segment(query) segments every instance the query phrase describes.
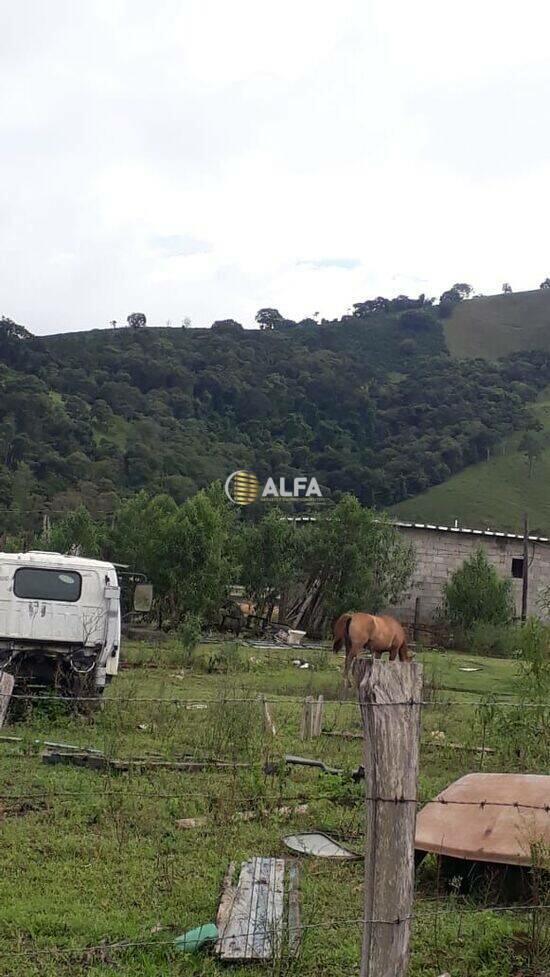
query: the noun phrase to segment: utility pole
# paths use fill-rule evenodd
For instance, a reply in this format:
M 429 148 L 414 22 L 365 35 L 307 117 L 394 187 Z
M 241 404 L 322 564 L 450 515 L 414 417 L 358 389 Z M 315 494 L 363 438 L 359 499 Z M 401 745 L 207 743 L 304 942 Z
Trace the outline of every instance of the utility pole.
M 528 520 L 528 514 L 524 512 L 523 558 L 522 591 L 522 599 L 521 618 L 524 622 L 527 617 L 528 601 L 528 584 L 529 562 L 529 548 L 528 543 L 529 539 Z

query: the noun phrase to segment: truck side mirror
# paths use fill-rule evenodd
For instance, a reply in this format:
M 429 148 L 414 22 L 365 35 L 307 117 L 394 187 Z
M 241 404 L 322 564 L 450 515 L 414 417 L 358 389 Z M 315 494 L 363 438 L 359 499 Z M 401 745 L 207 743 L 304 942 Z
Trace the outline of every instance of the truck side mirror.
M 153 599 L 153 588 L 151 584 L 145 583 L 135 585 L 133 597 L 133 610 L 139 612 L 148 612 L 151 610 Z

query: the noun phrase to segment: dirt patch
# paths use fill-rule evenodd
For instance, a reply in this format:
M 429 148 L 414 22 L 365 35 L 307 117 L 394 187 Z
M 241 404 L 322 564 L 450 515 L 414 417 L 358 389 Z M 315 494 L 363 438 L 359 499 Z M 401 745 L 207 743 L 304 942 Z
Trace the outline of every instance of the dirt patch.
M 13 801 L 12 803 L 4 801 L 0 802 L 0 821 L 10 817 L 21 817 L 33 812 L 48 810 L 49 805 L 45 800 L 39 800 L 26 799 Z

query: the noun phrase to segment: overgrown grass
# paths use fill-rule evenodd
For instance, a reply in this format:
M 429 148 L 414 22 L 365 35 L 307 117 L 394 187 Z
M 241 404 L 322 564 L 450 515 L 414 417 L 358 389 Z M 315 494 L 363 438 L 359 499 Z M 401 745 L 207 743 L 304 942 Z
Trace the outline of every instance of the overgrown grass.
M 497 625 L 484 622 L 478 622 L 470 629 L 462 641 L 458 637 L 456 642 L 464 647 L 469 647 L 474 653 L 503 658 L 512 658 L 517 656 L 519 641 L 518 628 L 511 625 Z
M 191 927 L 215 919 L 221 881 L 228 862 L 256 855 L 285 855 L 282 836 L 290 830 L 322 828 L 361 848 L 363 824 L 362 786 L 346 776 L 327 776 L 314 769 L 290 767 L 278 762 L 286 752 L 321 758 L 329 765 L 350 772 L 361 762 L 361 740 L 325 736 L 305 743 L 300 740 L 301 697 L 322 692 L 326 699 L 324 729 L 360 731 L 360 718 L 354 698 L 342 702 L 341 660 L 323 652 L 302 653 L 315 667 L 303 671 L 290 663 L 297 653 L 283 648 L 271 651 L 234 643 L 201 646 L 184 665 L 179 660 L 178 642 L 157 647 L 129 646 L 125 653 L 135 661 L 161 666 L 123 670 L 108 691 L 103 708 L 92 717 L 78 717 L 58 705 L 31 709 L 24 723 L 8 725 L 2 733 L 25 738 L 21 743 L 0 742 L 2 869 L 0 877 L 0 976 L 7 977 L 78 974 L 126 977 L 163 977 L 176 974 L 221 975 L 223 967 L 206 954 L 182 955 L 163 943 Z M 432 704 L 424 710 L 419 791 L 424 801 L 462 774 L 481 768 L 480 755 L 468 751 L 484 737 L 497 753 L 484 757 L 484 769 L 504 769 L 505 748 L 494 720 L 474 704 L 482 696 L 492 695 L 512 701 L 517 691 L 517 663 L 478 657 L 471 659 L 480 672 L 459 671 L 470 659 L 460 655 L 426 652 L 419 654 L 432 678 Z M 439 889 L 428 867 L 419 875 L 410 977 L 425 977 L 449 969 L 453 976 L 510 977 L 528 973 L 529 919 L 515 914 L 475 913 L 469 903 L 460 901 L 461 914 L 450 914 L 459 897 Z M 301 902 L 305 928 L 303 948 L 294 972 L 306 975 L 358 974 L 361 926 L 341 920 L 359 920 L 362 912 L 362 866 L 304 858 L 301 876 Z M 216 757 L 236 762 L 223 771 L 211 767 L 194 773 L 157 769 L 118 774 L 42 764 L 35 738 L 96 747 L 111 756 Z M 124 949 L 50 953 L 52 947 L 83 948 L 124 940 L 164 944 Z M 265 731 L 258 695 L 267 696 L 276 727 L 275 737 Z M 308 812 L 286 818 L 277 813 L 278 806 L 306 799 Z M 177 830 L 176 819 L 207 815 L 207 826 L 188 831 Z M 265 967 L 234 967 L 235 977 L 265 973 Z M 527 769 L 546 773 L 543 757 L 532 754 Z M 256 821 L 235 821 L 236 811 L 258 810 Z M 214 657 L 222 667 L 208 665 Z
M 445 337 L 452 355 L 461 358 L 466 357 L 495 359 L 519 350 L 549 349 L 550 340 L 548 326 L 550 311 L 550 296 L 546 290 L 536 290 L 475 298 L 461 303 L 454 308 L 452 316 L 444 322 Z

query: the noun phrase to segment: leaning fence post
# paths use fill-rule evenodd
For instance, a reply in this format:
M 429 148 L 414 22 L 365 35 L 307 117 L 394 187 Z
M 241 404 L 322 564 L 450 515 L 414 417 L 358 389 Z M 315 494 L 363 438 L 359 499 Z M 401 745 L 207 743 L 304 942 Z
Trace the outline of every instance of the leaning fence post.
M 272 716 L 270 708 L 264 694 L 260 696 L 260 701 L 262 705 L 264 729 L 268 733 L 274 737 L 276 734 L 276 728 Z
M 384 661 L 358 661 L 359 697 L 363 721 L 366 813 L 365 874 L 364 914 L 361 977 L 404 977 L 408 965 L 410 925 L 414 888 L 414 844 L 420 732 L 420 709 L 422 686 L 422 664 Z

